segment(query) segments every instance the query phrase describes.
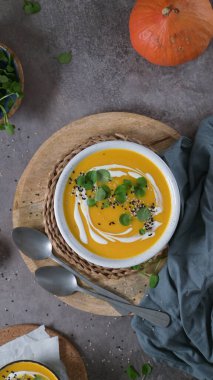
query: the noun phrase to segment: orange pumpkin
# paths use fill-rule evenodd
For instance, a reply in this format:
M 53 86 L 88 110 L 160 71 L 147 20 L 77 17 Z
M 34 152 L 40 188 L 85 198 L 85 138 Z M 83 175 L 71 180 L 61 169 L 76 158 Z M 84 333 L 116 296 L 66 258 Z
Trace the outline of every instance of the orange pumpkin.
M 213 37 L 213 10 L 209 0 L 171 0 L 171 4 L 168 0 L 138 0 L 135 5 L 131 13 L 129 26 L 130 30 L 130 37 L 132 45 L 137 52 L 149 61 L 155 64 L 166 66 L 174 66 L 194 59 L 204 52 Z

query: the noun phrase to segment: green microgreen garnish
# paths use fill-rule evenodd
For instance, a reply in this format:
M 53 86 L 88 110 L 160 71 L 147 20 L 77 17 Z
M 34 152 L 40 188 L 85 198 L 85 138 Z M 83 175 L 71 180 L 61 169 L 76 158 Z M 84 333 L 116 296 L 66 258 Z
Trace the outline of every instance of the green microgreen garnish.
M 95 195 L 95 201 L 100 201 L 104 200 L 107 196 L 106 192 L 102 187 L 98 187 L 100 188 L 97 188 Z
M 109 198 L 111 194 L 111 189 L 106 185 L 102 185 L 101 188 L 105 191 L 106 195 L 106 198 Z
M 115 190 L 114 194 L 115 194 L 116 201 L 119 203 L 123 203 L 125 202 L 127 197 L 127 193 L 128 185 L 127 185 L 123 183 L 124 184 L 119 185 Z
M 138 210 L 137 214 L 137 218 L 141 221 L 146 221 L 150 219 L 151 215 L 151 213 L 149 209 L 145 206 L 143 207 L 142 207 Z
M 23 11 L 24 9 L 25 14 L 34 14 L 40 12 L 41 8 L 41 6 L 39 2 L 38 1 L 34 1 L 24 0 Z
M 135 369 L 133 365 L 129 365 L 127 368 L 126 372 L 129 378 L 129 379 L 134 380 L 138 379 L 138 378 L 140 375 L 136 369 Z
M 77 185 L 81 187 L 84 187 L 85 181 L 85 175 L 80 175 L 77 179 Z
M 145 187 L 147 186 L 147 181 L 145 177 L 139 177 L 138 179 L 137 177 L 137 182 L 140 186 Z
M 138 185 L 137 185 L 135 186 L 134 187 L 134 192 L 136 196 L 137 197 L 139 198 L 144 196 L 146 193 L 145 189 L 142 187 Z
M 139 198 L 144 196 L 146 193 L 146 191 L 147 181 L 145 177 L 141 177 L 137 178 L 137 181 L 135 186 L 134 187 L 134 192 L 136 196 L 137 197 Z
M 141 228 L 139 231 L 140 236 L 141 235 L 144 235 L 146 233 L 146 229 L 145 228 Z
M 94 171 L 90 171 L 86 173 L 86 181 L 87 181 L 89 180 L 93 182 L 94 185 L 97 181 L 97 171 L 93 170 Z
M 85 182 L 83 186 L 86 190 L 91 190 L 93 187 L 93 182 L 89 180 L 87 182 L 85 179 Z
M 101 183 L 108 182 L 110 179 L 110 175 L 109 171 L 105 170 L 106 169 L 102 169 L 97 171 L 94 170 L 90 171 L 85 174 L 81 175 L 78 177 L 76 182 L 78 186 L 85 188 L 87 190 L 92 190 L 93 186 L 98 182 L 103 182 Z M 110 196 L 111 192 L 110 188 L 106 185 L 102 185 L 102 189 L 106 192 L 108 198 Z
M 96 205 L 96 202 L 94 198 L 88 198 L 87 201 L 87 205 L 90 207 L 92 207 Z
M 146 364 L 143 364 L 141 372 L 142 372 L 142 374 L 146 376 L 151 374 L 153 368 L 152 367 L 149 363 L 144 363 Z
M 69 64 L 71 62 L 72 58 L 72 53 L 70 52 L 65 52 L 61 53 L 56 57 L 59 63 L 62 64 Z
M 141 264 L 137 265 L 135 265 L 131 267 L 131 269 L 136 270 L 138 271 L 142 269 Z
M 109 201 L 106 199 L 102 204 L 103 209 L 104 208 L 108 208 L 110 205 Z
M 159 277 L 158 274 L 153 274 L 150 276 L 149 283 L 150 288 L 155 288 L 157 285 L 159 281 Z
M 100 182 L 108 182 L 111 178 L 110 172 L 108 170 L 104 169 L 99 169 L 101 170 L 97 170 L 97 181 Z
M 14 134 L 15 126 L 9 122 L 8 115 L 9 112 L 13 106 L 17 98 L 21 98 L 23 96 L 22 91 L 22 86 L 19 79 L 18 75 L 15 69 L 15 65 L 14 61 L 13 56 L 2 49 L 0 52 L 0 110 L 2 114 L 0 117 L 3 119 L 0 126 L 0 130 L 4 130 L 10 135 Z
M 124 226 L 128 226 L 131 222 L 131 215 L 127 213 L 123 213 L 125 214 L 120 215 L 119 220 L 120 224 L 122 224 Z
M 141 373 L 138 372 L 133 365 L 131 365 L 130 363 L 125 372 L 126 372 L 130 380 L 136 380 L 140 378 L 142 380 L 143 380 L 152 373 L 152 371 L 153 367 L 148 363 L 144 363 L 142 366 L 141 371 Z M 142 375 L 142 379 L 141 377 Z
M 124 186 L 125 185 L 127 189 L 130 189 L 132 186 L 132 181 L 130 180 L 124 179 L 123 182 Z

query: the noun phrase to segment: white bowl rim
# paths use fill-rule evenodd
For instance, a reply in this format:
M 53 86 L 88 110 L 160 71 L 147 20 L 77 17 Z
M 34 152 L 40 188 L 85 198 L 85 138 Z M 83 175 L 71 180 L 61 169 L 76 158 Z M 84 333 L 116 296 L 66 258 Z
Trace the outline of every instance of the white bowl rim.
M 73 157 L 65 167 L 62 172 L 57 183 L 54 198 L 54 211 L 57 225 L 61 234 L 68 245 L 82 258 L 94 264 L 107 268 L 123 268 L 135 266 L 152 258 L 164 248 L 171 238 L 177 226 L 180 213 L 180 196 L 178 186 L 174 176 L 170 169 L 162 159 L 158 155 L 148 148 L 142 145 L 132 142 L 117 140 L 119 141 L 106 141 L 94 144 L 86 148 Z M 63 209 L 63 201 L 64 191 L 70 174 L 79 162 L 91 154 L 106 149 L 122 149 L 133 151 L 145 156 L 152 161 L 162 172 L 166 180 L 170 190 L 171 201 L 172 207 L 169 221 L 165 230 L 155 244 L 145 251 L 127 259 L 111 259 L 97 255 L 86 248 L 79 242 L 71 232 L 66 221 Z

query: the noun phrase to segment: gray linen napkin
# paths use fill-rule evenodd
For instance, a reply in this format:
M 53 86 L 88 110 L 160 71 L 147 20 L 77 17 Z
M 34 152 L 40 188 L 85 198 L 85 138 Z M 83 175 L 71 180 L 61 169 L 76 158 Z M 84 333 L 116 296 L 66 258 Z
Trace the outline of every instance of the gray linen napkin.
M 213 117 L 209 117 L 202 122 L 193 142 L 184 136 L 163 154 L 164 159 L 171 169 L 177 181 L 181 197 L 181 216 L 178 227 L 170 244 L 167 265 L 161 270 L 159 283 L 155 289 L 151 289 L 141 302 L 143 306 L 167 311 L 172 316 L 172 322 L 168 328 L 153 327 L 149 322 L 143 321 L 138 317 L 133 317 L 132 326 L 136 333 L 142 349 L 159 362 L 166 362 L 172 366 L 183 370 L 200 380 L 213 380 L 213 374 Z

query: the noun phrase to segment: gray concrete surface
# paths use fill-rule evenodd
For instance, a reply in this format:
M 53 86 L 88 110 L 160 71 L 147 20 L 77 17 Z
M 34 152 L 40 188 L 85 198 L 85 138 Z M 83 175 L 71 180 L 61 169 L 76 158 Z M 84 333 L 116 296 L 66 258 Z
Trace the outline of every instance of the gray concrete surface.
M 172 127 L 189 136 L 194 134 L 202 118 L 212 113 L 213 97 L 213 78 L 212 71 L 213 45 L 197 60 L 180 67 L 169 68 L 153 66 L 137 55 L 130 46 L 128 31 L 128 17 L 134 0 L 40 0 L 43 9 L 39 14 L 27 16 L 22 12 L 22 0 L 0 0 L 0 40 L 15 50 L 22 62 L 25 75 L 25 97 L 22 107 L 12 119 L 18 128 L 13 139 L 0 132 L 0 294 L 0 326 L 22 323 L 43 323 L 57 329 L 67 335 L 79 349 L 83 356 L 88 369 L 89 380 L 126 380 L 124 370 L 129 361 L 139 368 L 142 362 L 148 360 L 147 356 L 142 352 L 131 329 L 129 317 L 115 318 L 101 317 L 79 311 L 65 305 L 38 287 L 16 250 L 11 241 L 11 208 L 17 181 L 28 162 L 42 142 L 54 132 L 70 121 L 89 114 L 114 110 L 136 112 L 150 116 L 166 122 Z M 154 370 L 149 380 L 181 380 L 189 377 L 164 365 L 154 364 Z M 67 50 L 72 50 L 73 58 L 71 65 L 63 66 L 57 63 L 55 55 Z

